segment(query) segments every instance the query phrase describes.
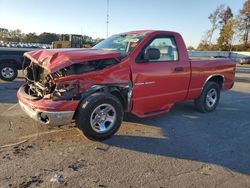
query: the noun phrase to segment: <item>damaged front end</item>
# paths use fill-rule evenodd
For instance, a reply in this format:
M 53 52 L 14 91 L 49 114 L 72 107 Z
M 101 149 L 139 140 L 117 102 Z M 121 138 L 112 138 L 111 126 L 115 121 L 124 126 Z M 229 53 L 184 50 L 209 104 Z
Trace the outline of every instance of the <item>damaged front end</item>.
M 76 108 L 79 102 L 75 98 L 78 93 L 78 84 L 61 84 L 56 82 L 56 79 L 60 77 L 55 73 L 51 73 L 47 70 L 34 62 L 30 62 L 29 66 L 24 69 L 24 75 L 27 83 L 20 87 L 17 95 L 21 108 L 33 119 L 34 119 L 41 124 L 48 124 L 57 126 L 67 124 L 71 122 L 73 118 Z
M 49 99 L 50 97 L 50 96 L 55 90 L 56 86 L 53 76 L 45 69 L 36 64 L 32 62 L 31 62 L 29 66 L 24 70 L 24 75 L 27 82 L 27 83 L 23 88 L 24 92 L 26 93 L 25 97 L 32 100 L 38 100 L 43 98 L 47 95 Z
M 26 56 L 26 61 L 30 61 L 29 65 L 23 70 L 26 82 L 18 91 L 17 95 L 21 107 L 29 116 L 42 124 L 61 125 L 69 123 L 74 119 L 74 115 L 79 103 L 94 92 L 109 92 L 117 96 L 121 101 L 125 109 L 129 109 L 131 98 L 132 86 L 129 79 L 129 66 L 124 64 L 122 66 L 120 62 L 117 58 L 109 58 L 85 61 L 84 62 L 72 63 L 62 68 L 52 71 L 46 67 L 42 63 L 34 62 L 31 57 L 29 60 Z
M 82 87 L 81 80 L 75 79 L 69 79 L 65 80 L 65 78 L 72 76 L 72 77 L 83 74 L 95 71 L 98 71 L 118 63 L 118 60 L 114 59 L 107 59 L 103 60 L 98 60 L 75 64 L 69 66 L 52 73 L 42 67 L 38 64 L 31 62 L 29 66 L 25 70 L 25 77 L 27 81 L 27 85 L 23 88 L 25 93 L 28 95 L 27 97 L 33 100 L 38 100 L 44 98 L 44 99 L 61 100 L 78 100 L 81 98 L 81 94 L 84 88 L 80 88 L 79 83 Z
M 28 98 L 32 100 L 47 99 L 58 100 L 70 100 L 77 96 L 78 92 L 78 82 L 74 83 L 66 84 L 68 83 L 61 84 L 55 81 L 65 76 L 64 71 L 66 72 L 66 70 L 58 71 L 54 73 L 51 73 L 39 65 L 32 62 L 31 61 L 30 66 L 29 66 L 25 69 L 24 73 L 27 83 L 23 88 L 26 98 Z

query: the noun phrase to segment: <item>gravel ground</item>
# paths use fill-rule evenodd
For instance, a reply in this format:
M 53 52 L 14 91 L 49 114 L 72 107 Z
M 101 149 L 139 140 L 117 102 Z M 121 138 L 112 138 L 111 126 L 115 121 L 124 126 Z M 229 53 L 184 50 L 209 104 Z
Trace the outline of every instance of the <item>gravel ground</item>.
M 61 127 L 48 127 L 39 125 L 29 118 L 22 112 L 17 104 L 16 91 L 23 82 L 21 78 L 13 82 L 0 82 L 0 187 L 33 187 L 37 186 L 46 187 L 168 187 L 250 187 L 250 119 L 249 115 L 250 107 L 250 66 L 245 65 L 237 67 L 237 76 L 234 88 L 228 92 L 223 92 L 219 106 L 213 113 L 204 114 L 197 112 L 194 108 L 192 101 L 176 104 L 170 113 L 152 118 L 140 119 L 131 115 L 127 114 L 120 130 L 115 136 L 103 142 L 93 142 L 85 138 L 79 130 L 75 128 L 73 124 Z M 18 142 L 22 143 L 15 146 L 9 145 Z

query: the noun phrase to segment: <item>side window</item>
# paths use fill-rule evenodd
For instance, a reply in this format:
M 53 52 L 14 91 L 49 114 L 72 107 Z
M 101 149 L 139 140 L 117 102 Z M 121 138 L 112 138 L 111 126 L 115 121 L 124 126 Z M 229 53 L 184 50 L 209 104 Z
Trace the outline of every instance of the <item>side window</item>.
M 174 38 L 172 37 L 162 37 L 160 38 L 156 38 L 146 47 L 145 52 L 150 48 L 155 48 L 159 50 L 160 52 L 160 58 L 157 60 L 155 61 L 178 61 L 178 53 L 176 43 Z

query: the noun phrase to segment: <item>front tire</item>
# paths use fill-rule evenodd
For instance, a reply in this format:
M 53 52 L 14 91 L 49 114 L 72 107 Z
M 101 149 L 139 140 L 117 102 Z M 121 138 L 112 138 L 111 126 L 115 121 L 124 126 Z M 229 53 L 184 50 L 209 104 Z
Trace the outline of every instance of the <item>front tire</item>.
M 7 63 L 3 63 L 1 64 L 0 65 L 0 79 L 1 79 L 5 81 L 10 81 L 14 80 L 17 76 L 18 72 L 17 73 L 17 69 L 14 65 Z
M 92 140 L 96 140 L 100 141 L 108 138 L 115 134 L 118 130 L 122 122 L 124 113 L 122 104 L 120 102 L 116 97 L 110 94 L 104 93 L 94 93 L 81 102 L 76 113 L 76 123 L 77 127 L 81 129 L 84 135 L 88 138 Z
M 195 99 L 195 105 L 198 110 L 204 113 L 207 112 L 211 112 L 215 110 L 218 105 L 220 97 L 220 88 L 219 84 L 215 82 L 209 81 L 205 86 L 199 98 Z

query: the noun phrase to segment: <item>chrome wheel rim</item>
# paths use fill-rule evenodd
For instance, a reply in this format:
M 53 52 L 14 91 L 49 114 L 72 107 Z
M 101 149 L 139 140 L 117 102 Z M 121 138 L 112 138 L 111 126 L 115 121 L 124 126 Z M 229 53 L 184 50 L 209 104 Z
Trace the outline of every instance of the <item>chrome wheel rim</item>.
M 13 77 L 14 76 L 14 72 L 13 68 L 9 67 L 5 67 L 1 70 L 1 74 L 3 77 L 8 79 Z
M 114 125 L 116 120 L 116 111 L 114 107 L 112 105 L 108 104 L 102 104 L 98 106 L 97 106 L 92 113 L 90 119 L 90 123 L 93 130 L 98 133 L 106 133 L 113 128 Z
M 207 94 L 206 99 L 206 103 L 209 108 L 211 108 L 216 104 L 217 98 L 217 91 L 214 89 L 210 89 Z

